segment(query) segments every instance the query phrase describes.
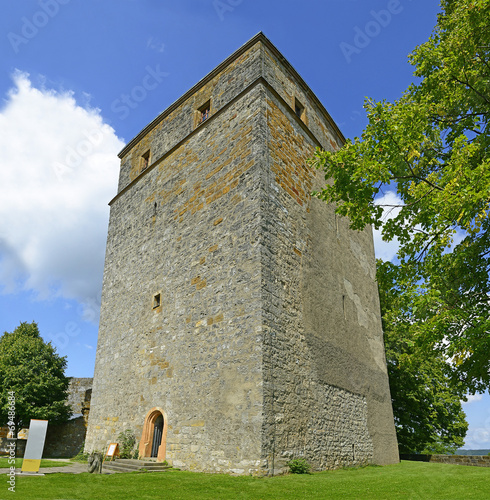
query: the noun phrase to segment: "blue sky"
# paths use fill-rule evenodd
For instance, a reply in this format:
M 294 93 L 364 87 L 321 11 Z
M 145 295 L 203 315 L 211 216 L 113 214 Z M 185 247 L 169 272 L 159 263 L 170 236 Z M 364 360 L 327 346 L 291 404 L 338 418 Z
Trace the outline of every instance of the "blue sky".
M 44 339 L 52 341 L 59 353 L 68 357 L 67 375 L 81 377 L 93 376 L 109 201 L 116 192 L 120 149 L 146 125 L 212 69 L 259 31 L 263 31 L 308 83 L 347 137 L 359 135 L 366 122 L 363 110 L 364 97 L 395 100 L 413 79 L 407 55 L 415 46 L 426 41 L 435 23 L 439 5 L 435 0 L 207 0 L 24 0 L 5 4 L 0 21 L 0 313 L 0 331 L 11 331 L 22 321 L 37 321 Z M 490 448 L 490 397 L 475 396 L 465 407 L 470 425 L 466 444 L 468 448 Z M 394 256 L 395 248 L 376 239 L 377 254 L 388 260 Z

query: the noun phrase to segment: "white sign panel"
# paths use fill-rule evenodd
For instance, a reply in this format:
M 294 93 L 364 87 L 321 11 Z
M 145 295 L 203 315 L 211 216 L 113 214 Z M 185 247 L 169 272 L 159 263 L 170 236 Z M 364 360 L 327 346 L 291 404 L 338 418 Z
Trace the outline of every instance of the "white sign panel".
M 43 452 L 48 423 L 48 420 L 39 420 L 31 419 L 29 428 L 29 432 L 26 446 L 22 468 L 22 472 L 38 472 Z

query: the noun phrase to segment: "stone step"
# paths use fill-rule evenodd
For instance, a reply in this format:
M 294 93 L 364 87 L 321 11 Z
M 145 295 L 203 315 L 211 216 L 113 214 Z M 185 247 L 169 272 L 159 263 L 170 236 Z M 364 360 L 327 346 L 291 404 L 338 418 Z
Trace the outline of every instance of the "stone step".
M 170 468 L 168 465 L 164 465 L 155 461 L 143 461 L 132 459 L 116 459 L 115 461 L 105 462 L 104 463 L 103 467 L 109 470 L 120 472 L 132 472 L 144 469 L 149 472 L 160 471 L 166 470 Z
M 104 463 L 103 468 L 103 473 L 104 471 L 105 470 L 109 470 L 117 472 L 133 472 L 139 470 L 137 469 L 129 469 L 128 467 L 124 466 L 119 466 L 115 464 L 112 464 Z
M 111 463 L 116 463 L 123 464 L 143 466 L 162 465 L 162 464 L 156 461 L 147 460 L 129 459 L 123 459 L 117 458 Z
M 129 464 L 122 464 L 115 462 L 104 462 L 103 467 L 110 468 L 114 468 L 132 470 L 138 470 L 143 467 L 141 466 Z
M 155 466 L 160 468 L 164 467 L 168 467 L 168 465 L 162 463 L 155 460 L 149 460 L 127 459 L 121 459 L 117 458 L 112 462 L 114 463 L 131 465 L 135 465 L 139 467 Z
M 144 469 L 150 472 L 159 471 L 164 471 L 171 468 L 170 466 L 162 466 L 154 465 L 152 466 L 147 466 L 140 468 L 143 469 Z

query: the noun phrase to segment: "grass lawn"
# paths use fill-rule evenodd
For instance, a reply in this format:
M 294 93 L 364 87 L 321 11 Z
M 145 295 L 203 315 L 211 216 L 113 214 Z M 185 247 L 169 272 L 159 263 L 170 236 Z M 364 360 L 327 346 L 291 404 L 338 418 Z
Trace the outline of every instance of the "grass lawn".
M 60 461 L 54 461 L 47 459 L 42 459 L 40 467 L 61 467 L 69 465 L 73 463 L 68 460 L 62 462 Z M 0 468 L 10 468 L 11 464 L 9 463 L 9 459 L 1 456 L 0 461 Z M 21 467 L 23 459 L 21 458 L 16 458 L 15 465 L 17 467 Z
M 41 477 L 31 477 L 17 478 L 16 487 L 17 498 L 27 500 L 60 499 L 79 500 L 108 499 L 113 500 L 178 499 L 203 500 L 232 499 L 261 500 L 284 499 L 356 499 L 360 500 L 373 499 L 427 499 L 431 500 L 444 499 L 490 499 L 490 468 L 404 461 L 395 465 L 323 472 L 310 475 L 291 475 L 266 478 L 256 478 L 247 476 L 235 477 L 225 475 L 172 471 L 153 473 L 131 473 L 107 475 L 75 474 L 52 474 Z M 14 498 L 6 483 L 0 489 L 0 499 Z

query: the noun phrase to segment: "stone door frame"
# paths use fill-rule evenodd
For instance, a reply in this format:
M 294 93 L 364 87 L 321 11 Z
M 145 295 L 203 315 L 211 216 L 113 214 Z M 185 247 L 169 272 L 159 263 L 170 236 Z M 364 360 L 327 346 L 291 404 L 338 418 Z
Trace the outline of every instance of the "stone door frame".
M 157 462 L 164 462 L 166 455 L 166 447 L 167 425 L 167 416 L 164 410 L 159 407 L 155 407 L 147 412 L 144 422 L 142 436 L 139 445 L 139 458 L 150 458 L 152 449 L 154 426 L 155 422 L 160 415 L 163 417 L 163 426 L 161 443 L 158 449 L 157 456 Z

